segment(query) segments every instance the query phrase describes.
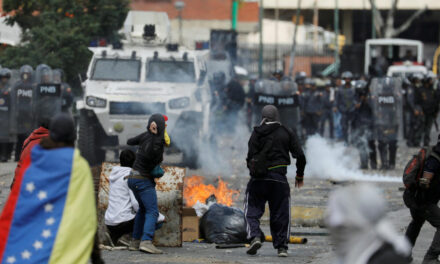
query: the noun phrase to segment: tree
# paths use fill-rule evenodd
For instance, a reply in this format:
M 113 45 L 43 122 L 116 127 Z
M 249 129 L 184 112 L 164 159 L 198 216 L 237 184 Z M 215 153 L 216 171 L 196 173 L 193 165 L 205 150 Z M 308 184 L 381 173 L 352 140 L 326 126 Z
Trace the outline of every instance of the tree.
M 16 23 L 23 29 L 22 42 L 19 46 L 7 48 L 0 56 L 0 64 L 5 67 L 18 68 L 26 63 L 35 67 L 39 64 L 44 63 L 54 68 L 60 68 L 64 70 L 68 81 L 79 89 L 78 74 L 86 72 L 91 56 L 88 46 L 91 41 L 98 38 L 105 38 L 109 43 L 118 39 L 117 32 L 122 26 L 128 11 L 129 0 L 73 0 L 69 1 L 61 0 L 26 0 L 22 1 L 10 0 L 3 0 L 4 11 L 9 14 L 7 23 L 12 24 Z
M 428 10 L 426 5 L 424 9 L 417 10 L 405 23 L 404 23 L 397 28 L 394 27 L 394 19 L 398 4 L 399 0 L 393 0 L 390 10 L 388 12 L 386 22 L 384 22 L 379 10 L 378 10 L 374 0 L 369 0 L 373 11 L 373 17 L 376 30 L 379 37 L 392 38 L 396 37 L 408 29 L 414 20 L 415 20 Z

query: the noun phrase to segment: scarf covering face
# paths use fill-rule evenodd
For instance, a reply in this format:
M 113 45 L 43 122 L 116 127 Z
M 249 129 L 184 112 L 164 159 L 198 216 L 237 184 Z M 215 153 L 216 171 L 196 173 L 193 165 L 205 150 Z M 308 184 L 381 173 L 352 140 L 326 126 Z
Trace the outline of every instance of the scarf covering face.
M 342 188 L 332 193 L 330 197 L 326 215 L 326 224 L 330 231 L 332 241 L 335 245 L 336 263 L 347 264 L 363 264 L 367 263 L 371 256 L 385 243 L 390 244 L 399 255 L 406 256 L 410 256 L 411 247 L 408 241 L 396 232 L 390 222 L 385 219 L 387 208 L 387 204 L 380 191 L 376 188 L 367 184 L 361 184 L 353 186 Z

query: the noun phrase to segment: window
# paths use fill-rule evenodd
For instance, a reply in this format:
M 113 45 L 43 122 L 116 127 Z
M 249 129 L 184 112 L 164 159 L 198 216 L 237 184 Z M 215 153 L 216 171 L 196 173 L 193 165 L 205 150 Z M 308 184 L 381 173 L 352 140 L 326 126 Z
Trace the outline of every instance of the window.
M 194 63 L 190 61 L 170 61 L 152 60 L 148 61 L 147 74 L 146 78 L 148 82 L 161 82 L 184 83 L 191 83 L 195 82 L 195 74 Z
M 97 59 L 94 66 L 91 78 L 93 80 L 123 81 L 132 81 L 139 82 L 140 76 L 140 68 L 141 64 L 140 60 L 128 59 Z

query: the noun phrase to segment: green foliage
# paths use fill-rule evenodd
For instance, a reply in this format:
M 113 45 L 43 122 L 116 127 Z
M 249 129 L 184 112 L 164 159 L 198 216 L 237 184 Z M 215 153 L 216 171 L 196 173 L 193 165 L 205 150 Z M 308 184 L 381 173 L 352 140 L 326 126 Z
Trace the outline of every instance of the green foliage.
M 24 64 L 29 64 L 35 67 L 39 64 L 44 63 L 49 65 L 53 68 L 61 68 L 65 71 L 67 79 L 70 83 L 78 85 L 78 74 L 86 71 L 92 53 L 87 48 L 91 40 L 99 38 L 106 38 L 110 43 L 118 38 L 117 32 L 122 26 L 127 13 L 129 4 L 128 0 L 24 0 L 20 1 L 14 0 L 3 0 L 3 10 L 11 15 L 7 20 L 9 24 L 17 23 L 23 30 L 22 42 L 20 46 L 7 48 L 0 55 L 0 64 L 5 67 L 18 68 Z

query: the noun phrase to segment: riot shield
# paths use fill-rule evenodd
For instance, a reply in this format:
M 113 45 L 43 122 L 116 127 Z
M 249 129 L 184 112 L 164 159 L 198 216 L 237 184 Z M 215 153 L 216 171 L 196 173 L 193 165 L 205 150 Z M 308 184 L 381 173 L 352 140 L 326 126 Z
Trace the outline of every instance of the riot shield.
M 37 67 L 36 74 L 36 81 L 34 92 L 34 109 L 35 119 L 38 126 L 43 122 L 48 122 L 52 117 L 61 112 L 62 106 L 61 88 L 61 84 L 53 82 L 52 70 L 46 65 L 44 67 L 40 67 L 41 65 Z
M 6 143 L 11 142 L 11 137 L 10 139 L 12 126 L 11 121 L 12 121 L 11 117 L 12 105 L 11 101 L 11 96 L 8 88 L 1 88 L 0 86 L 0 122 L 2 127 L 0 130 L 0 143 Z
M 282 124 L 298 132 L 299 126 L 299 107 L 298 96 L 296 95 L 297 87 L 294 82 L 286 79 L 279 82 L 275 80 L 260 80 L 256 83 L 255 87 L 254 108 L 255 106 L 256 121 L 259 122 L 258 117 L 261 117 L 261 110 L 266 105 L 273 105 L 277 107 L 279 111 Z
M 383 77 L 385 78 L 374 78 L 371 82 L 370 89 L 374 119 L 375 131 L 378 140 L 387 141 L 398 139 L 400 122 L 402 115 L 402 103 L 401 80 L 397 78 Z
M 30 66 L 26 65 L 20 69 L 20 79 L 14 85 L 12 90 L 15 104 L 15 110 L 14 117 L 16 121 L 16 128 L 18 134 L 27 134 L 31 132 L 33 128 L 33 114 L 32 107 L 33 89 L 32 76 L 33 70 Z

